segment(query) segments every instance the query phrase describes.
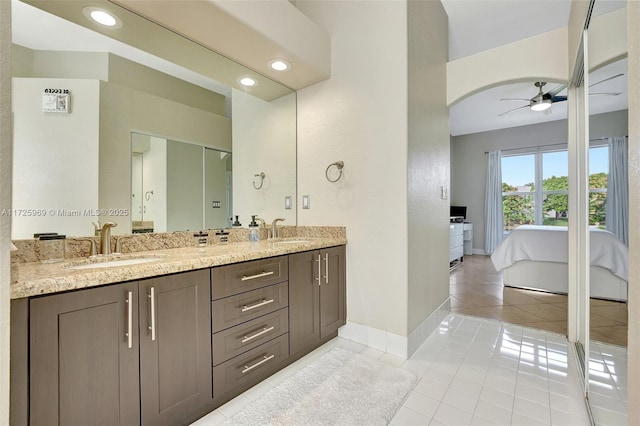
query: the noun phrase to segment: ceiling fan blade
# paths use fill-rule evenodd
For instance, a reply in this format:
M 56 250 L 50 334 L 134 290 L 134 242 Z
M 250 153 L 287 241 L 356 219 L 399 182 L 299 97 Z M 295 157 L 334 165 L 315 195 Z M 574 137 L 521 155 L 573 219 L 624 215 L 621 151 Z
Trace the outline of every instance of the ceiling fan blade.
M 553 96 L 551 100 L 552 102 L 552 103 L 565 101 L 567 100 L 567 96 Z
M 564 90 L 567 86 L 567 85 L 562 84 L 547 92 L 548 96 L 549 94 L 552 98 L 556 97 L 557 94 Z
M 615 75 L 602 80 L 595 83 L 589 85 L 589 87 L 592 87 L 598 84 L 614 79 L 620 77 L 624 75 L 624 73 L 620 73 L 620 74 Z
M 505 112 L 498 114 L 498 116 L 502 116 L 511 112 L 524 108 L 529 108 L 529 105 L 523 105 L 523 106 L 509 110 Z
M 502 98 L 498 100 L 501 101 L 506 101 L 504 100 L 511 101 L 524 101 L 529 102 L 530 100 L 531 99 L 521 98 Z
M 590 96 L 595 95 L 615 96 L 617 96 L 622 94 L 622 92 L 609 92 L 607 93 L 591 93 L 589 94 Z
M 546 115 L 550 115 L 552 112 L 552 108 L 550 108 L 552 107 L 548 108 L 542 111 L 543 114 Z

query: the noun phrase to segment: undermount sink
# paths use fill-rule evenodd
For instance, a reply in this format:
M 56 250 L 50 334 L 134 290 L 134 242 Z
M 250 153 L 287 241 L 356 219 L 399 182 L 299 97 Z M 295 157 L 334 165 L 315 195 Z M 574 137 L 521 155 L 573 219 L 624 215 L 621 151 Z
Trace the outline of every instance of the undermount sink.
M 156 261 L 162 259 L 162 257 L 143 257 L 139 258 L 118 259 L 102 261 L 92 261 L 78 265 L 73 266 L 69 266 L 68 269 L 80 270 L 83 269 L 107 268 L 111 267 L 126 266 L 147 263 Z

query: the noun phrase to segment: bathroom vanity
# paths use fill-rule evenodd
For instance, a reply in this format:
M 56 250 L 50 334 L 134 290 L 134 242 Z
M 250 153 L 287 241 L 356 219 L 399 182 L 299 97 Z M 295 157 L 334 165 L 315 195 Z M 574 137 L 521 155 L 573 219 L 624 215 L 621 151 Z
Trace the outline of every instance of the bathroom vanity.
M 189 424 L 335 336 L 346 318 L 345 289 L 345 237 L 330 237 L 179 248 L 137 253 L 123 259 L 142 259 L 138 263 L 105 267 L 78 259 L 57 264 L 22 264 L 19 281 L 12 286 L 12 425 L 84 424 L 159 425 Z

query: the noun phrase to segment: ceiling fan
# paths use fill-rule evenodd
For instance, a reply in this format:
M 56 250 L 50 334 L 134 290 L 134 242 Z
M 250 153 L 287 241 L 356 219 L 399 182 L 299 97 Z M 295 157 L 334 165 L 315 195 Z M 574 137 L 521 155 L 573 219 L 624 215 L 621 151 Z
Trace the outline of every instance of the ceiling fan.
M 530 99 L 520 98 L 501 98 L 500 101 L 526 101 L 530 103 L 498 114 L 498 116 L 502 116 L 511 112 L 527 107 L 534 111 L 542 112 L 546 115 L 551 114 L 551 107 L 552 103 L 566 101 L 568 97 L 559 95 L 567 86 L 565 85 L 559 85 L 553 89 L 545 93 L 544 93 L 542 88 L 546 85 L 546 82 L 535 82 L 534 85 L 539 89 L 538 94 Z M 625 74 L 621 73 L 591 84 L 589 87 L 623 76 Z M 610 92 L 608 93 L 590 93 L 590 95 L 599 95 L 616 96 L 621 94 L 621 92 Z

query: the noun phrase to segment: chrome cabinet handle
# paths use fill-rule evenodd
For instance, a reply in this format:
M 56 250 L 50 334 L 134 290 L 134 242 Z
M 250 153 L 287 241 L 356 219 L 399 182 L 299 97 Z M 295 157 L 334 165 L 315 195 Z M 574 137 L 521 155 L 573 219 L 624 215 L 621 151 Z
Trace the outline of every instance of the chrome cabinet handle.
M 252 335 L 247 337 L 245 334 L 244 338 L 241 341 L 243 344 L 250 341 L 251 340 L 269 332 L 275 329 L 275 328 L 276 327 L 272 326 L 268 328 L 265 327 L 264 329 Z
M 264 299 L 262 301 L 250 306 L 244 305 L 241 311 L 244 312 L 263 306 L 274 302 L 274 299 L 268 299 L 270 300 Z
M 271 354 L 273 355 L 267 356 L 265 355 L 262 360 L 261 360 L 254 364 L 250 366 L 245 366 L 243 370 L 241 371 L 242 373 L 243 374 L 269 361 L 275 357 L 275 354 Z
M 328 274 L 329 264 L 329 260 L 328 253 L 325 253 L 325 273 L 324 277 L 325 279 L 325 283 L 327 284 L 329 283 Z
M 128 348 L 132 348 L 132 310 L 133 308 L 132 291 L 128 291 L 128 296 L 126 300 L 127 305 L 127 332 L 124 334 L 127 338 L 127 342 Z
M 156 341 L 156 335 L 155 312 L 155 289 L 154 287 L 150 287 L 150 294 L 147 296 L 150 298 L 151 326 L 150 324 L 149 328 L 151 331 L 151 337 L 152 341 Z
M 321 256 L 320 253 L 317 257 L 317 259 L 315 260 L 318 264 L 318 277 L 314 279 L 317 280 L 320 287 L 321 283 Z
M 241 281 L 246 281 L 271 275 L 275 274 L 274 273 L 274 271 L 265 271 L 254 275 L 248 276 L 244 275 L 242 276 Z

